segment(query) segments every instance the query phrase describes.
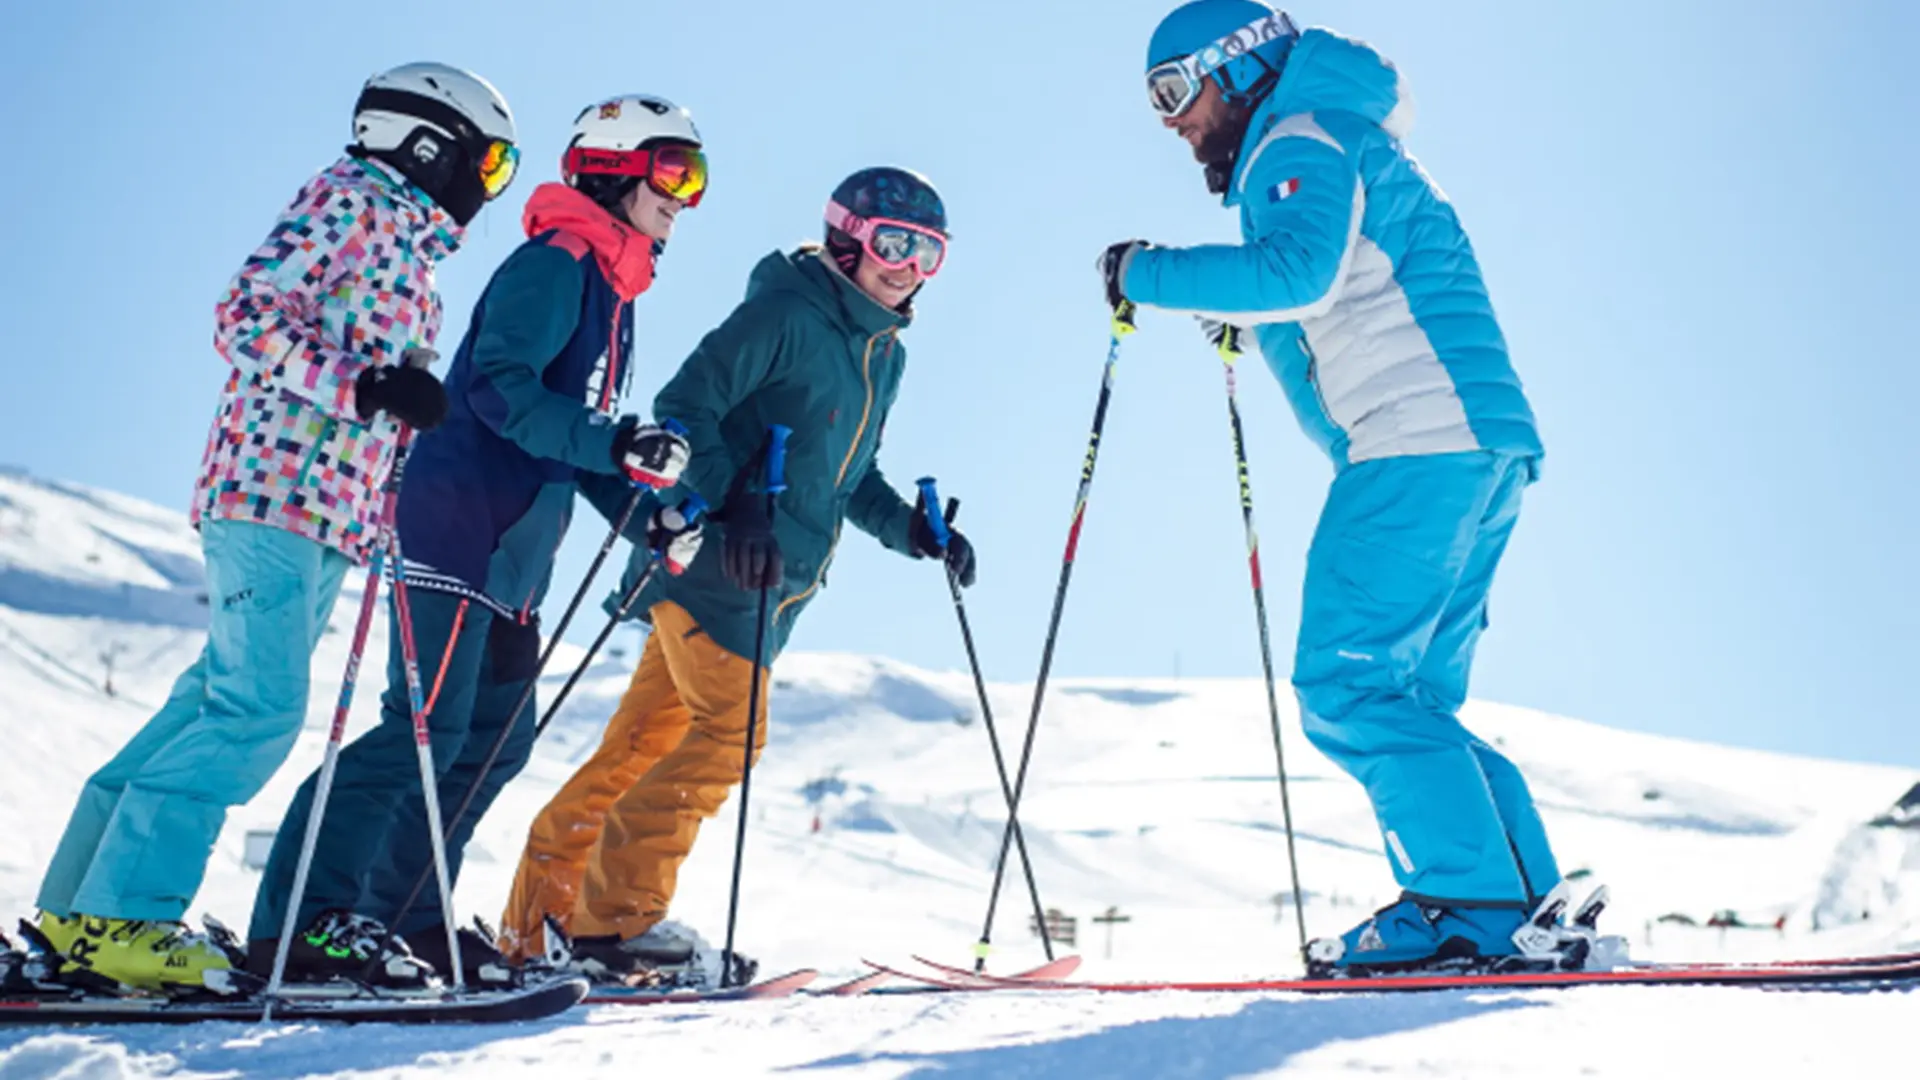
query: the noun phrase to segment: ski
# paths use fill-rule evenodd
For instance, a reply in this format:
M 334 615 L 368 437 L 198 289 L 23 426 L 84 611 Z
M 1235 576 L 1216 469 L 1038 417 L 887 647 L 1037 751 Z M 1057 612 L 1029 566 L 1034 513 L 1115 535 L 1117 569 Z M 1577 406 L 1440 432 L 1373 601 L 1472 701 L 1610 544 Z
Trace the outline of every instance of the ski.
M 815 980 L 819 973 L 813 969 L 801 969 L 739 987 L 702 989 L 693 987 L 626 987 L 615 985 L 594 985 L 586 994 L 583 1003 L 589 1005 L 640 1005 L 694 1003 L 771 999 L 793 995 Z
M 857 996 L 871 991 L 885 983 L 892 981 L 894 976 L 887 972 L 875 970 L 853 979 L 826 987 L 814 992 L 818 996 Z
M 1081 957 L 1074 955 L 1062 957 L 1026 971 L 1007 976 L 995 976 L 985 972 L 978 972 L 937 962 L 915 954 L 912 958 L 916 963 L 950 976 L 996 980 L 1033 981 L 1059 981 L 1071 977 L 1081 965 Z
M 1920 988 L 1920 955 L 1902 955 L 1774 964 L 1698 964 L 1644 965 L 1605 970 L 1403 974 L 1340 978 L 1186 982 L 1180 981 L 1087 982 L 1064 980 L 1028 980 L 981 975 L 916 974 L 868 961 L 868 966 L 897 978 L 916 979 L 950 991 L 1030 990 L 1041 991 L 1077 990 L 1110 993 L 1171 991 L 1184 992 L 1280 992 L 1319 994 L 1410 992 L 1469 989 L 1531 989 L 1615 985 L 1708 985 L 1789 988 L 1828 986 L 1899 989 Z
M 823 990 L 822 994 L 836 996 L 853 996 L 864 993 L 903 994 L 944 991 L 957 988 L 946 984 L 973 980 L 976 973 L 915 956 L 914 961 L 938 972 L 942 980 L 938 982 L 864 961 L 872 970 L 868 974 Z M 1028 970 L 990 980 L 981 980 L 978 985 L 965 988 L 1002 989 L 1002 982 L 1057 981 L 1070 977 L 1080 967 L 1081 957 L 1066 956 Z M 908 980 L 911 985 L 896 987 L 883 985 L 902 979 Z
M 508 990 L 468 990 L 380 991 L 354 987 L 284 987 L 274 1000 L 272 1014 L 276 1021 L 306 1022 L 421 1024 L 446 1023 L 504 1023 L 540 1019 L 560 1013 L 580 1002 L 589 990 L 585 979 L 562 978 Z M 0 997 L 0 1025 L 192 1023 L 214 1021 L 251 1022 L 261 1019 L 266 1001 L 257 995 L 231 999 L 170 997 L 158 995 L 111 996 L 74 991 Z

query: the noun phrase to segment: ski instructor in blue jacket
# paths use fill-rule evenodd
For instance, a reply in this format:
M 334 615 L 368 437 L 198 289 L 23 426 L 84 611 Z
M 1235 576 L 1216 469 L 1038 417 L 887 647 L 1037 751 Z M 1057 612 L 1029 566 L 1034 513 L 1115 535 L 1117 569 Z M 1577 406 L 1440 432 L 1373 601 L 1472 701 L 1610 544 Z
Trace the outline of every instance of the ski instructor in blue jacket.
M 1368 789 L 1402 898 L 1350 932 L 1309 945 L 1309 967 L 1323 974 L 1416 968 L 1467 955 L 1504 958 L 1525 952 L 1514 935 L 1562 880 L 1533 800 L 1517 767 L 1458 721 L 1476 643 L 1487 621 L 1487 594 L 1520 510 L 1523 490 L 1537 478 L 1543 447 L 1469 242 L 1451 204 L 1402 146 L 1413 111 L 1399 72 L 1373 48 L 1323 29 L 1298 30 L 1287 15 L 1255 0 L 1194 0 L 1169 14 L 1153 35 L 1147 58 L 1148 94 L 1164 125 L 1191 145 L 1212 193 L 1238 212 L 1244 243 L 1173 247 L 1131 241 L 1110 246 L 1100 261 L 1109 301 L 1195 314 L 1215 340 L 1235 327 L 1248 328 L 1306 431 L 1332 458 L 1336 473 L 1310 548 L 1293 680 L 1307 737 Z

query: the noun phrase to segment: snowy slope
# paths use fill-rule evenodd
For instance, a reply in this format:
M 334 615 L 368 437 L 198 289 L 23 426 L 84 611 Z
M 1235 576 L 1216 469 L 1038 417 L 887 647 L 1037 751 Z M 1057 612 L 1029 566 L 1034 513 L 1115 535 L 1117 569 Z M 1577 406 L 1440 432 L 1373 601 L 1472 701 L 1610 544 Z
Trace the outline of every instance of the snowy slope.
M 1596 1023 L 1653 1023 L 1683 999 L 1713 1023 L 1710 992 L 1479 995 L 1384 1004 L 1193 998 L 823 1002 L 678 1012 L 687 1024 L 599 1009 L 510 1032 L 394 1032 L 363 1040 L 335 1067 L 314 1063 L 315 1033 L 206 1029 L 187 1035 L 0 1037 L 0 1076 L 123 1073 L 305 1075 L 310 1071 L 507 1071 L 535 1063 L 585 1074 L 643 1052 L 650 1062 L 792 1068 L 885 1077 L 935 1069 L 967 1075 L 1041 1075 L 1071 1069 L 1111 1075 L 1302 1073 L 1421 1068 L 1438 1075 L 1541 1074 L 1505 1051 Z M 1467 720 L 1509 752 L 1532 779 L 1566 870 L 1589 870 L 1615 890 L 1608 923 L 1644 956 L 1701 958 L 1875 950 L 1920 944 L 1920 829 L 1883 815 L 1917 778 L 1904 770 L 1782 756 L 1629 733 L 1477 701 Z M 771 744 L 755 779 L 741 941 L 770 968 L 810 965 L 852 974 L 860 956 L 966 955 L 978 927 L 1004 815 L 969 677 L 867 657 L 802 653 L 784 659 L 775 684 Z M 1285 972 L 1293 968 L 1292 914 L 1275 904 L 1287 877 L 1264 696 L 1256 680 L 1063 680 L 1050 695 L 1023 819 L 1046 903 L 1078 918 L 1088 974 L 1204 977 Z M 106 493 L 0 472 L 0 707 L 10 750 L 0 761 L 0 910 L 25 913 L 81 780 L 140 725 L 197 648 L 204 621 L 196 540 L 179 514 Z M 1365 798 L 1301 739 L 1291 714 L 1285 726 L 1310 933 L 1336 932 L 1394 895 Z M 527 769 L 481 826 L 457 895 L 464 913 L 496 917 L 529 819 L 596 741 L 633 661 L 635 635 L 622 632 L 623 655 L 591 670 Z M 242 861 L 247 830 L 272 828 L 295 785 L 317 762 L 361 585 L 352 581 L 316 660 L 310 725 L 288 766 L 256 800 L 232 814 L 201 897 L 202 908 L 243 924 L 257 877 Z M 716 939 L 722 927 L 736 807 L 729 803 L 684 871 L 675 917 Z M 1861 1032 L 1859 1051 L 1911 998 L 1805 998 L 1797 1019 Z M 1039 954 L 1016 877 L 1002 898 L 997 962 L 1009 967 Z M 997 685 L 991 700 L 1011 756 L 1027 712 L 1029 687 Z M 1646 1045 L 1592 1047 L 1600 1075 L 1646 1074 Z M 1754 1075 L 1811 1052 L 1776 1026 L 1777 1043 L 1749 1042 Z M 385 642 L 378 628 L 355 712 L 355 728 L 373 721 Z M 1725 909 L 1762 928 L 1707 928 L 1655 921 L 1673 913 L 1701 922 Z M 1114 905 L 1132 919 L 1114 931 L 1112 958 L 1089 918 Z M 1751 1021 L 1800 997 L 1748 996 Z M 112 654 L 114 695 L 101 689 Z

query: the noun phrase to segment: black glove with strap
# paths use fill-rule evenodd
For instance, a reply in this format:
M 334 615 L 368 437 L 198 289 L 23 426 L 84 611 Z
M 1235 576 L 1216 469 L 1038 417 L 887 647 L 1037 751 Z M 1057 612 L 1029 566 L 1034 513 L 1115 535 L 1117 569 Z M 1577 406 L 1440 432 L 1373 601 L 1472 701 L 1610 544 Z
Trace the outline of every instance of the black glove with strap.
M 356 407 L 362 421 L 371 421 L 377 413 L 384 412 L 397 421 L 420 431 L 430 431 L 444 421 L 448 408 L 448 399 L 440 380 L 422 367 L 406 366 L 377 366 L 366 369 L 355 379 Z
M 783 556 L 766 507 L 766 494 L 743 490 L 728 502 L 724 512 L 723 537 L 723 569 L 728 580 L 740 590 L 757 591 L 763 588 L 777 588 L 785 581 Z
M 1195 316 L 1208 342 L 1224 356 L 1238 357 L 1244 352 L 1243 343 L 1243 330 L 1239 326 L 1203 316 Z
M 964 535 L 950 526 L 946 526 L 947 541 L 943 547 L 931 519 L 924 488 L 916 502 L 910 522 L 910 540 L 916 557 L 943 558 L 947 569 L 963 588 L 971 587 L 976 579 L 976 557 L 973 547 Z
M 1124 292 L 1124 280 L 1133 252 L 1151 246 L 1145 241 L 1131 240 L 1111 245 L 1103 252 L 1096 265 L 1103 278 L 1108 307 L 1116 312 L 1120 311 L 1130 303 Z

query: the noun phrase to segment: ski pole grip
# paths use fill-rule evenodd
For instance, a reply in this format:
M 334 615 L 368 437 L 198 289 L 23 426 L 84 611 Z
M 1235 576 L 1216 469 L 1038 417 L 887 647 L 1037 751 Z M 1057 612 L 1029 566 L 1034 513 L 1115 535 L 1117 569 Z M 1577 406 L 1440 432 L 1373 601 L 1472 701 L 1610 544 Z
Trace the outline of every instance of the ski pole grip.
M 924 504 L 926 520 L 933 534 L 936 544 L 944 551 L 948 546 L 952 536 L 947 522 L 939 513 L 940 502 L 935 478 L 929 476 L 919 478 L 916 483 Z
M 660 423 L 660 427 L 672 435 L 685 439 L 689 433 L 688 429 L 678 420 L 671 418 L 665 418 Z
M 704 498 L 695 492 L 689 492 L 680 504 L 678 510 L 685 521 L 690 524 L 698 520 L 700 516 L 710 509 L 709 505 Z
M 774 424 L 769 426 L 769 444 L 766 465 L 766 490 L 769 495 L 786 491 L 785 472 L 785 463 L 788 440 L 793 430 L 785 425 Z

